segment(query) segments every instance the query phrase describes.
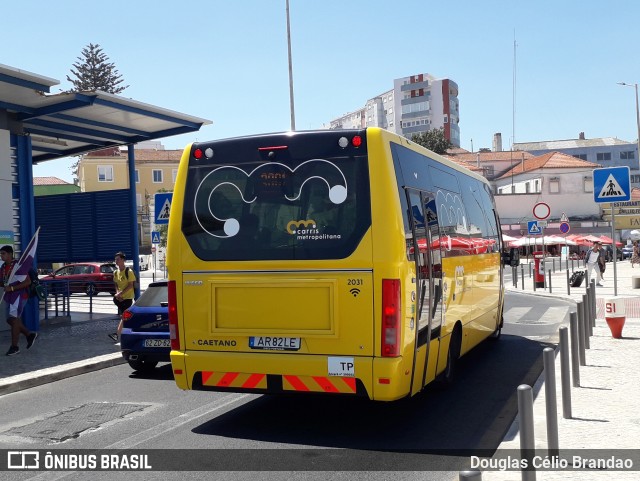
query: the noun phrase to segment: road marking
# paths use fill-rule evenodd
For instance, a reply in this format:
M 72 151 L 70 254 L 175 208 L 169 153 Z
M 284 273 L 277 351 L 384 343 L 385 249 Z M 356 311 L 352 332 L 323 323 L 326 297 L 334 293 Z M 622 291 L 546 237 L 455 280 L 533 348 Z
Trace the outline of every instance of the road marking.
M 505 318 L 516 320 L 523 318 L 527 313 L 533 309 L 532 307 L 512 307 L 507 310 L 505 314 Z
M 563 322 L 568 314 L 570 307 L 566 306 L 551 306 L 543 310 L 532 307 L 513 307 L 507 310 L 505 314 L 505 318 L 512 322 L 524 324 L 526 323 L 545 324 L 559 324 Z

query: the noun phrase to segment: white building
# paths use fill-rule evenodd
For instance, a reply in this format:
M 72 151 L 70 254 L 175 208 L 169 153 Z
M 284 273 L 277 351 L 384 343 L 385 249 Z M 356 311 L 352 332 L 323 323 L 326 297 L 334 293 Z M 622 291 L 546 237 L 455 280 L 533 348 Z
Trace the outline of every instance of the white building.
M 450 79 L 438 79 L 428 73 L 394 79 L 394 88 L 367 100 L 364 107 L 330 121 L 330 129 L 380 127 L 410 138 L 415 134 L 423 133 L 429 130 L 443 128 L 445 136 L 455 147 L 460 147 L 458 85 Z
M 533 207 L 539 202 L 545 202 L 550 208 L 549 222 L 558 221 L 564 212 L 574 222 L 573 227 L 596 228 L 601 216 L 600 205 L 594 202 L 592 170 L 601 167 L 597 164 L 578 159 L 572 156 L 556 152 L 553 152 L 524 160 L 493 181 L 497 209 L 503 224 L 517 224 L 511 230 L 520 230 L 522 224 L 529 220 L 534 220 Z

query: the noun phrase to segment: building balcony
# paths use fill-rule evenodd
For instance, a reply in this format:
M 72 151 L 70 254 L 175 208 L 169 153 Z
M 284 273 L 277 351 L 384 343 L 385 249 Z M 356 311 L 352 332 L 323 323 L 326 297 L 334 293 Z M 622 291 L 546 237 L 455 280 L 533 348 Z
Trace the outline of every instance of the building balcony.
M 426 90 L 430 88 L 429 82 L 425 80 L 425 81 L 421 82 L 405 84 L 401 86 L 400 90 L 403 92 L 414 90 L 418 90 L 418 89 L 422 88 Z

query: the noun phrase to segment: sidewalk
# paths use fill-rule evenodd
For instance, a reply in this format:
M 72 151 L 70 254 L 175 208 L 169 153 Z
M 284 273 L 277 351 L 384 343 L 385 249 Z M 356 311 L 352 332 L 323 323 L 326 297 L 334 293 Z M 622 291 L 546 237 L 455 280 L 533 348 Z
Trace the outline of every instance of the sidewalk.
M 0 396 L 76 375 L 109 367 L 125 362 L 120 352 L 120 348 L 107 335 L 116 331 L 118 320 L 115 307 L 108 296 L 99 296 L 93 303 L 93 314 L 81 311 L 88 310 L 80 301 L 72 303 L 70 318 L 52 318 L 45 320 L 42 312 L 38 337 L 31 349 L 27 350 L 24 335 L 20 340 L 20 353 L 13 356 L 3 356 L 11 344 L 9 330 L 0 332 Z M 153 280 L 163 278 L 162 271 L 156 271 L 154 278 L 148 271 L 140 279 L 140 289 L 144 291 Z
M 0 365 L 0 395 L 2 395 L 91 371 L 101 369 L 125 362 L 120 353 L 120 348 L 106 335 L 115 332 L 119 320 L 115 314 L 90 314 L 72 312 L 70 319 L 41 321 L 39 335 L 31 349 L 27 350 L 25 337 L 21 335 L 20 344 L 20 353 L 12 356 L 3 355 L 10 345 L 10 334 L 9 330 L 0 332 L 0 349 L 2 349 Z
M 536 471 L 537 481 L 573 480 L 590 481 L 610 479 L 623 480 L 640 480 L 637 450 L 640 446 L 640 389 L 637 372 L 640 361 L 640 289 L 632 289 L 631 275 L 640 275 L 640 268 L 631 268 L 629 260 L 617 262 L 617 296 L 623 298 L 627 316 L 621 339 L 613 339 L 604 317 L 605 299 L 613 297 L 613 265 L 608 262 L 604 280 L 604 287 L 596 287 L 597 311 L 596 326 L 590 339 L 590 349 L 585 351 L 586 366 L 580 366 L 580 387 L 571 387 L 571 419 L 564 419 L 561 379 L 560 356 L 556 351 L 555 367 L 558 427 L 560 458 L 566 453 L 570 464 L 573 454 L 584 457 L 604 456 L 608 458 L 613 454 L 622 459 L 633 457 L 635 464 L 632 471 L 613 471 L 604 469 Z M 533 412 L 536 451 L 547 450 L 547 435 L 544 373 L 533 388 L 534 401 Z M 559 271 L 556 262 L 556 272 L 552 274 L 552 293 L 538 287 L 535 295 L 568 298 L 581 302 L 585 289 L 585 283 L 579 288 L 571 288 L 571 294 L 567 294 L 566 270 Z M 493 458 L 499 458 L 502 450 L 517 456 L 520 446 L 519 422 L 517 417 Z M 483 470 L 482 481 L 518 481 L 522 479 L 520 471 L 495 471 Z M 532 280 L 528 278 L 528 269 L 525 265 L 525 292 L 533 294 Z M 510 285 L 506 288 L 511 291 L 523 292 L 519 274 L 518 289 Z M 633 449 L 637 452 L 624 451 Z

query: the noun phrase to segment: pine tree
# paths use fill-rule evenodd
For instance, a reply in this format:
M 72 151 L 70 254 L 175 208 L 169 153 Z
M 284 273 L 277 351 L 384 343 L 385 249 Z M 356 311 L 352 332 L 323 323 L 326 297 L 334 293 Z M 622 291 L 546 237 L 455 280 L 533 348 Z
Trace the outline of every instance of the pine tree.
M 108 57 L 99 45 L 90 43 L 87 47 L 83 48 L 82 54 L 73 65 L 70 73 L 76 78 L 74 79 L 67 75 L 67 80 L 72 83 L 73 87 L 70 91 L 90 91 L 99 90 L 113 94 L 117 94 L 129 87 L 120 85 L 124 81 L 116 68 L 114 63 L 110 62 Z
M 129 87 L 127 86 L 120 86 L 123 80 L 121 75 L 115 67 L 115 64 L 110 62 L 108 57 L 103 51 L 98 44 L 90 44 L 82 50 L 82 56 L 77 57 L 77 62 L 73 64 L 73 68 L 70 70 L 75 79 L 67 75 L 66 80 L 72 83 L 73 87 L 69 92 L 92 91 L 98 90 L 113 94 L 117 94 Z M 82 156 L 78 156 L 69 168 L 76 181 L 77 180 L 79 163 Z

